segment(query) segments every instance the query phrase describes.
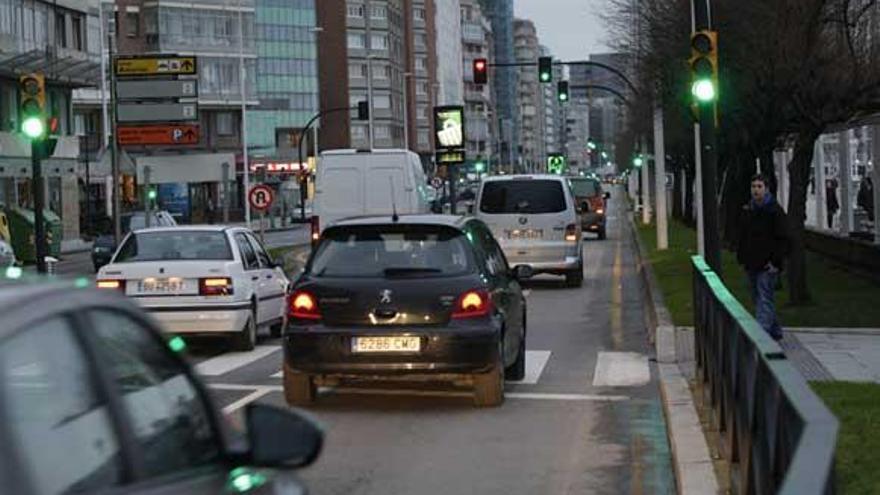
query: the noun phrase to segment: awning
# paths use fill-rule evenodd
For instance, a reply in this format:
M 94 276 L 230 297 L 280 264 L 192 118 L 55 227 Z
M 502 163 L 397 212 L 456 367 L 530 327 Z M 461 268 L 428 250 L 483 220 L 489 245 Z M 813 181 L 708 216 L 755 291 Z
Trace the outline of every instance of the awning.
M 0 56 L 0 73 L 10 77 L 14 77 L 20 74 L 35 72 L 43 73 L 48 83 L 78 87 L 84 87 L 95 86 L 100 80 L 100 65 L 98 61 L 90 60 L 84 53 L 61 49 L 55 51 L 50 47 L 43 49 L 36 49 L 14 55 Z

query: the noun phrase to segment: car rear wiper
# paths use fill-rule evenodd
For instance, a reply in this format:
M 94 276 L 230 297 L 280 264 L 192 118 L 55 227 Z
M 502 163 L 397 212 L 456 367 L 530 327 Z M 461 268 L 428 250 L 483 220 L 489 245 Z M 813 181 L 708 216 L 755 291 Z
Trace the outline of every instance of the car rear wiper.
M 442 270 L 438 268 L 418 267 L 391 267 L 383 269 L 383 272 L 386 277 L 391 276 L 405 275 L 425 273 L 442 273 Z

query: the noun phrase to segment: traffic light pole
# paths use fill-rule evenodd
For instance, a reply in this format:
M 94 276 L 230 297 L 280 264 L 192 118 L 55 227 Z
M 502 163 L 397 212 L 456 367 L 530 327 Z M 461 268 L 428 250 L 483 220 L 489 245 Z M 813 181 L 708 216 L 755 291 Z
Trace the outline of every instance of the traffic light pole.
M 43 148 L 41 140 L 35 139 L 31 139 L 31 146 L 32 176 L 32 192 L 34 200 L 34 233 L 35 251 L 37 271 L 40 273 L 47 273 L 46 258 L 47 254 L 46 245 L 46 238 L 43 212 L 44 208 L 44 193 L 43 180 L 41 166 L 41 157 Z
M 108 34 L 109 38 L 111 67 L 110 74 L 110 91 L 111 113 L 112 138 L 110 142 L 112 185 L 112 213 L 115 245 L 120 245 L 122 233 L 121 222 L 120 174 L 118 158 L 118 143 L 117 134 L 118 130 L 117 121 L 116 75 L 115 52 L 115 38 L 112 32 Z

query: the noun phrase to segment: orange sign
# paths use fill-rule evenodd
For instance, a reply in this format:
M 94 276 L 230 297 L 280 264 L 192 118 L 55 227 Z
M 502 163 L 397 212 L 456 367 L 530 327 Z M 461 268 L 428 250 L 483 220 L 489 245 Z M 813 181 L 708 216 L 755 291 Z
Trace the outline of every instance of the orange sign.
M 190 145 L 199 144 L 199 125 L 159 125 L 137 126 L 124 126 L 120 125 L 117 130 L 118 137 L 117 141 L 119 145 Z

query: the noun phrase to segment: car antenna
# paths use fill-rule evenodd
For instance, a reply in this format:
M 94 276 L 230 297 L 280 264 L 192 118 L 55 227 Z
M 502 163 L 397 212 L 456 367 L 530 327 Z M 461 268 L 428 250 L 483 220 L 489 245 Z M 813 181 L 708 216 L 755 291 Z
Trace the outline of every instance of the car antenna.
M 391 191 L 392 210 L 393 212 L 392 217 L 392 221 L 395 223 L 399 221 L 399 216 L 396 209 L 396 202 L 394 185 L 393 180 L 391 176 L 388 177 L 390 183 Z

